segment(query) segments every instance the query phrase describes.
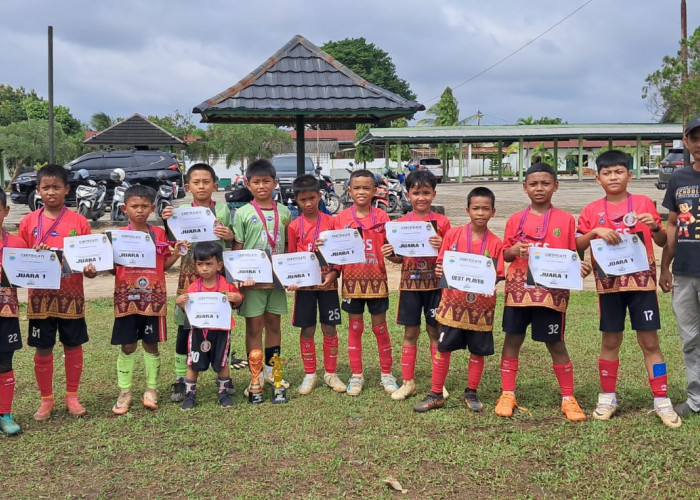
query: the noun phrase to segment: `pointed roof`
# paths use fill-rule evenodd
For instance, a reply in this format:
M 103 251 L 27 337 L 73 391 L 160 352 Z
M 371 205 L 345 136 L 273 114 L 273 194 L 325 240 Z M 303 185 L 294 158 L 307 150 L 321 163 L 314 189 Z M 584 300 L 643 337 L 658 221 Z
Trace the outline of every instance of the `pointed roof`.
M 87 145 L 96 146 L 104 145 L 113 146 L 150 147 L 176 146 L 184 147 L 185 143 L 156 124 L 139 114 L 135 114 L 130 117 L 113 125 L 108 128 L 93 135 L 82 142 Z
M 297 116 L 303 116 L 306 123 L 351 122 L 371 122 L 386 121 L 409 116 L 425 108 L 422 104 L 406 99 L 372 84 L 358 75 L 302 36 L 297 35 L 260 66 L 236 84 L 195 107 L 192 113 L 201 113 L 203 122 L 252 123 L 268 123 L 279 124 L 294 123 Z

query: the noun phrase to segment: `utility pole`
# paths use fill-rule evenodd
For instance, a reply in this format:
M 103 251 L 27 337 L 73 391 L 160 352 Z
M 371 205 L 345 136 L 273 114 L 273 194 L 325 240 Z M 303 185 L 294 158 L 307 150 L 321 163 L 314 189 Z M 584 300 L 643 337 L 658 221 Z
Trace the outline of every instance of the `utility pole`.
M 687 36 L 687 19 L 686 0 L 681 0 L 681 56 L 683 69 L 682 70 L 681 86 L 686 83 L 688 76 L 688 59 Z M 690 165 L 690 153 L 684 143 L 684 165 L 686 166 Z M 688 118 L 687 113 L 687 107 L 683 106 L 683 133 L 684 133 Z
M 49 103 L 48 112 L 49 142 L 49 163 L 54 165 L 54 154 L 55 150 L 54 139 L 54 111 L 53 88 L 53 27 L 48 25 L 48 91 Z

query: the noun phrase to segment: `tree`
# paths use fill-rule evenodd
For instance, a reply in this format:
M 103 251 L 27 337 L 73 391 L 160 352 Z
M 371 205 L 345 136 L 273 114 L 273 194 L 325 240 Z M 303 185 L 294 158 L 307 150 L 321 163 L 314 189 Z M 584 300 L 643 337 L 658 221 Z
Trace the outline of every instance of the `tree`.
M 49 158 L 48 149 L 48 120 L 34 119 L 36 120 L 15 122 L 0 128 L 0 148 L 5 159 L 12 162 L 13 166 L 26 165 L 35 165 L 47 162 Z M 67 163 L 75 157 L 80 149 L 79 136 L 67 136 L 61 127 L 56 127 L 54 131 L 55 151 L 55 162 L 61 164 Z
M 240 160 L 242 166 L 244 159 L 254 160 L 263 157 L 270 157 L 279 153 L 293 142 L 290 134 L 272 125 L 252 124 L 213 124 L 209 128 L 206 138 L 206 143 L 197 146 L 201 148 L 199 155 L 209 154 L 226 155 L 226 163 L 227 169 L 234 161 Z
M 97 112 L 92 115 L 91 119 L 89 124 L 92 130 L 97 131 L 101 131 L 106 129 L 117 123 L 122 120 L 114 119 L 107 114 L 103 112 Z
M 40 99 L 34 90 L 28 92 L 22 87 L 15 88 L 6 84 L 0 84 L 0 127 L 8 125 L 15 122 L 24 121 L 28 119 L 25 109 L 22 105 L 22 101 L 28 98 Z
M 561 118 L 551 118 L 546 116 L 542 116 L 538 119 L 535 119 L 531 116 L 518 118 L 515 125 L 553 125 L 566 123 L 568 122 L 563 122 Z
M 692 116 L 700 110 L 700 26 L 695 29 L 691 37 L 680 42 L 681 47 L 676 56 L 665 56 L 660 69 L 648 75 L 642 90 L 642 97 L 648 100 L 647 107 L 657 117 L 665 116 L 671 121 L 680 121 L 685 116 Z M 685 66 L 681 55 L 684 46 L 687 50 L 687 66 Z M 684 73 L 687 68 L 688 77 L 684 80 Z
M 194 137 L 198 128 L 192 120 L 191 115 L 189 116 L 182 113 L 177 108 L 174 112 L 163 117 L 153 116 L 148 116 L 148 120 L 159 126 L 181 140 L 188 141 Z
M 410 147 L 406 144 L 401 145 L 400 161 L 407 161 L 411 159 Z M 393 121 L 391 125 L 392 128 L 403 128 L 408 126 L 407 118 L 400 118 Z M 390 145 L 390 159 L 393 161 L 397 161 L 397 157 L 398 145 Z
M 432 123 L 433 126 L 455 126 L 459 125 L 459 114 L 458 101 L 454 96 L 450 87 L 446 87 L 441 96 L 440 100 L 429 108 L 426 112 L 429 116 L 433 116 Z M 443 174 L 446 175 L 449 168 L 449 160 L 454 157 L 456 149 L 454 144 L 444 143 L 438 144 L 438 155 L 443 161 L 446 167 Z
M 363 163 L 363 166 L 366 167 L 366 161 L 374 161 L 374 148 L 370 145 L 356 143 L 363 138 L 370 131 L 370 124 L 356 124 L 356 132 L 354 140 L 356 144 L 356 149 L 354 157 L 356 163 Z
M 57 126 L 61 128 L 66 135 L 83 135 L 84 127 L 82 123 L 72 115 L 68 107 L 60 105 L 54 105 L 54 121 Z M 32 97 L 28 97 L 21 102 L 26 114 L 28 120 L 44 120 L 48 121 L 49 115 L 49 102 L 43 99 Z

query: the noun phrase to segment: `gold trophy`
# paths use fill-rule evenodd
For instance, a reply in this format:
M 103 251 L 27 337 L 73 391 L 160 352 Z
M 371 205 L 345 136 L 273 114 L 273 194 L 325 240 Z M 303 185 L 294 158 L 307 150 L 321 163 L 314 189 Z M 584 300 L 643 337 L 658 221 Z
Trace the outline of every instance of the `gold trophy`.
M 273 367 L 272 371 L 272 375 L 274 383 L 272 391 L 272 395 L 271 402 L 275 404 L 282 403 L 287 403 L 288 399 L 286 395 L 286 388 L 281 384 L 283 379 L 283 371 L 282 367 L 286 364 L 286 359 L 279 357 L 277 353 L 275 353 L 270 361 Z
M 249 362 L 249 367 L 251 374 L 251 381 L 248 390 L 248 395 L 249 403 L 256 404 L 263 403 L 264 399 L 263 390 L 260 380 L 260 375 L 262 370 L 263 360 L 263 352 L 259 349 L 250 351 L 248 360 Z

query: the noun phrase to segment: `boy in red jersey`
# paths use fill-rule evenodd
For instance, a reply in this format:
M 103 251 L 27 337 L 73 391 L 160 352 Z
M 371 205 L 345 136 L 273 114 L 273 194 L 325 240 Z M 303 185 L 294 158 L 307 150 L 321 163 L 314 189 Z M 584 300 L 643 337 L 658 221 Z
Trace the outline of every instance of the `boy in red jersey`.
M 14 396 L 15 382 L 13 367 L 13 360 L 14 352 L 22 348 L 19 320 L 19 306 L 16 289 L 12 287 L 0 287 L 0 334 L 0 430 L 8 435 L 14 435 L 20 433 L 20 427 L 14 420 L 11 414 Z M 10 208 L 7 204 L 5 191 L 0 191 L 0 227 L 2 242 L 0 249 L 0 267 L 2 262 L 2 256 L 4 248 L 26 248 L 26 244 L 23 239 L 8 233 L 1 228 Z
M 545 163 L 535 163 L 526 172 L 523 187 L 532 204 L 525 210 L 514 214 L 507 221 L 503 244 L 503 256 L 505 261 L 510 263 L 506 276 L 506 293 L 503 317 L 503 328 L 505 335 L 501 361 L 501 373 L 502 393 L 495 408 L 495 413 L 502 417 L 510 417 L 517 405 L 514 392 L 518 366 L 518 358 L 528 325 L 532 324 L 532 337 L 534 341 L 544 342 L 552 358 L 554 371 L 559 384 L 562 396 L 561 410 L 570 421 L 582 421 L 586 418 L 573 395 L 574 391 L 573 367 L 564 342 L 565 317 L 569 296 L 568 290 L 527 285 L 528 251 L 531 246 L 576 250 L 575 225 L 573 216 L 552 206 L 551 198 L 558 188 L 556 173 L 552 167 Z M 581 276 L 589 275 L 591 269 L 589 263 L 581 262 Z
M 62 277 L 60 290 L 29 289 L 28 293 L 27 316 L 29 320 L 28 345 L 36 348 L 34 359 L 35 376 L 41 395 L 41 405 L 33 417 L 38 421 L 48 420 L 54 408 L 53 383 L 53 351 L 57 332 L 64 349 L 66 380 L 66 408 L 71 415 L 81 416 L 86 413 L 77 396 L 83 365 L 83 355 L 82 344 L 88 341 L 88 337 L 84 306 L 83 274 L 91 279 L 97 275 L 94 264 L 88 264 L 82 272 Z M 37 189 L 44 204 L 42 208 L 24 216 L 20 223 L 18 234 L 28 246 L 38 250 L 63 249 L 63 237 L 91 234 L 90 227 L 85 217 L 67 209 L 64 200 L 70 189 L 66 170 L 60 165 L 48 165 L 37 171 Z
M 470 293 L 454 289 L 444 289 L 436 315 L 438 323 L 442 326 L 436 353 L 433 358 L 432 385 L 431 392 L 412 409 L 417 412 L 424 412 L 444 406 L 443 388 L 449 369 L 451 352 L 460 349 L 469 349 L 470 353 L 468 368 L 467 388 L 464 395 L 464 401 L 472 411 L 479 412 L 483 410 L 483 406 L 476 392 L 481 381 L 484 365 L 484 356 L 494 355 L 493 324 L 496 301 L 495 291 L 492 296 Z M 450 229 L 444 238 L 437 261 L 436 274 L 442 276 L 442 264 L 445 250 L 490 256 L 494 261 L 497 277 L 502 278 L 504 274 L 502 254 L 502 241 L 488 230 L 488 223 L 495 213 L 495 196 L 489 188 L 477 187 L 470 192 L 467 198 L 467 212 L 470 218 L 470 224 Z
M 171 267 L 180 256 L 180 249 L 186 243 L 177 242 L 172 252 L 165 231 L 160 227 L 154 227 L 147 223 L 148 216 L 155 210 L 155 192 L 149 186 L 135 185 L 128 188 L 124 195 L 124 204 L 122 208 L 129 218 L 129 224 L 122 229 L 149 233 L 156 247 L 156 268 L 147 268 L 115 266 L 114 312 L 115 316 L 111 344 L 121 346 L 117 361 L 117 375 L 120 392 L 112 411 L 119 416 L 128 412 L 132 397 L 131 388 L 138 340 L 142 341 L 147 388 L 142 397 L 142 403 L 147 409 L 155 410 L 158 406 L 158 378 L 160 370 L 160 360 L 158 343 L 166 340 L 167 291 L 164 272 Z
M 376 191 L 374 174 L 367 170 L 361 169 L 353 172 L 349 180 L 349 193 L 354 202 L 352 207 L 342 211 L 336 216 L 336 229 L 347 228 L 360 228 L 365 245 L 366 263 L 343 265 L 342 294 L 343 301 L 342 308 L 349 316 L 348 356 L 352 374 L 347 386 L 347 394 L 353 396 L 361 394 L 364 383 L 362 356 L 362 336 L 364 329 L 363 313 L 366 305 L 371 316 L 372 328 L 376 338 L 379 351 L 381 378 L 380 383 L 389 395 L 399 388 L 392 373 L 392 348 L 386 320 L 386 312 L 389 306 L 387 276 L 383 255 L 381 249 L 385 242 L 384 224 L 390 220 L 384 211 L 372 206 L 372 200 Z
M 629 157 L 625 152 L 611 150 L 601 154 L 596 160 L 598 172 L 596 179 L 606 193 L 605 197 L 586 206 L 581 213 L 578 220 L 577 243 L 580 252 L 589 247 L 592 239 L 601 238 L 610 245 L 622 242 L 620 234 L 636 234 L 645 245 L 650 270 L 615 276 L 605 276 L 598 266 L 594 266 L 594 273 L 599 299 L 600 329 L 602 333 L 601 353 L 598 364 L 602 391 L 592 417 L 598 420 L 609 420 L 617 410 L 616 388 L 619 363 L 619 351 L 622 344 L 626 313 L 629 308 L 631 325 L 637 334 L 637 340 L 642 350 L 654 401 L 655 411 L 664 424 L 673 428 L 680 427 L 682 423 L 667 395 L 667 379 L 666 366 L 659 344 L 657 332 L 660 326 L 655 259 L 652 242 L 661 247 L 665 245 L 667 238 L 658 213 L 651 199 L 645 196 L 630 194 L 627 190 L 627 185 L 632 176 L 629 167 Z
M 305 395 L 310 393 L 317 383 L 316 366 L 316 348 L 314 340 L 317 318 L 317 310 L 323 336 L 324 375 L 323 379 L 325 384 L 337 392 L 345 392 L 347 388 L 337 375 L 338 336 L 336 327 L 340 324 L 340 307 L 337 288 L 337 279 L 340 273 L 339 267 L 327 266 L 322 268 L 322 282 L 319 286 L 300 288 L 293 286 L 287 287 L 291 291 L 295 291 L 295 296 L 292 325 L 300 328 L 300 344 L 305 376 L 298 389 L 299 394 Z M 311 175 L 303 175 L 294 180 L 293 187 L 297 203 L 301 213 L 287 228 L 288 253 L 299 252 L 315 252 L 320 233 L 335 227 L 333 217 L 319 211 L 318 206 L 321 198 L 319 180 Z
M 403 384 L 400 388 L 391 394 L 393 400 L 402 400 L 415 394 L 416 390 L 415 377 L 415 365 L 417 353 L 417 341 L 421 331 L 421 315 L 425 316 L 426 326 L 430 344 L 431 359 L 434 359 L 437 349 L 439 329 L 435 314 L 440 301 L 441 291 L 439 287 L 439 280 L 435 273 L 436 257 L 395 257 L 393 246 L 387 243 L 382 248 L 383 255 L 393 263 L 402 263 L 399 300 L 397 311 L 397 324 L 406 326 L 402 347 L 401 364 Z M 450 228 L 449 220 L 444 215 L 433 213 L 430 207 L 436 196 L 437 179 L 429 170 L 415 170 L 408 175 L 405 181 L 407 196 L 413 207 L 413 211 L 399 219 L 399 221 L 434 222 L 437 236 L 431 237 L 430 242 L 434 248 L 439 249 L 445 235 Z

